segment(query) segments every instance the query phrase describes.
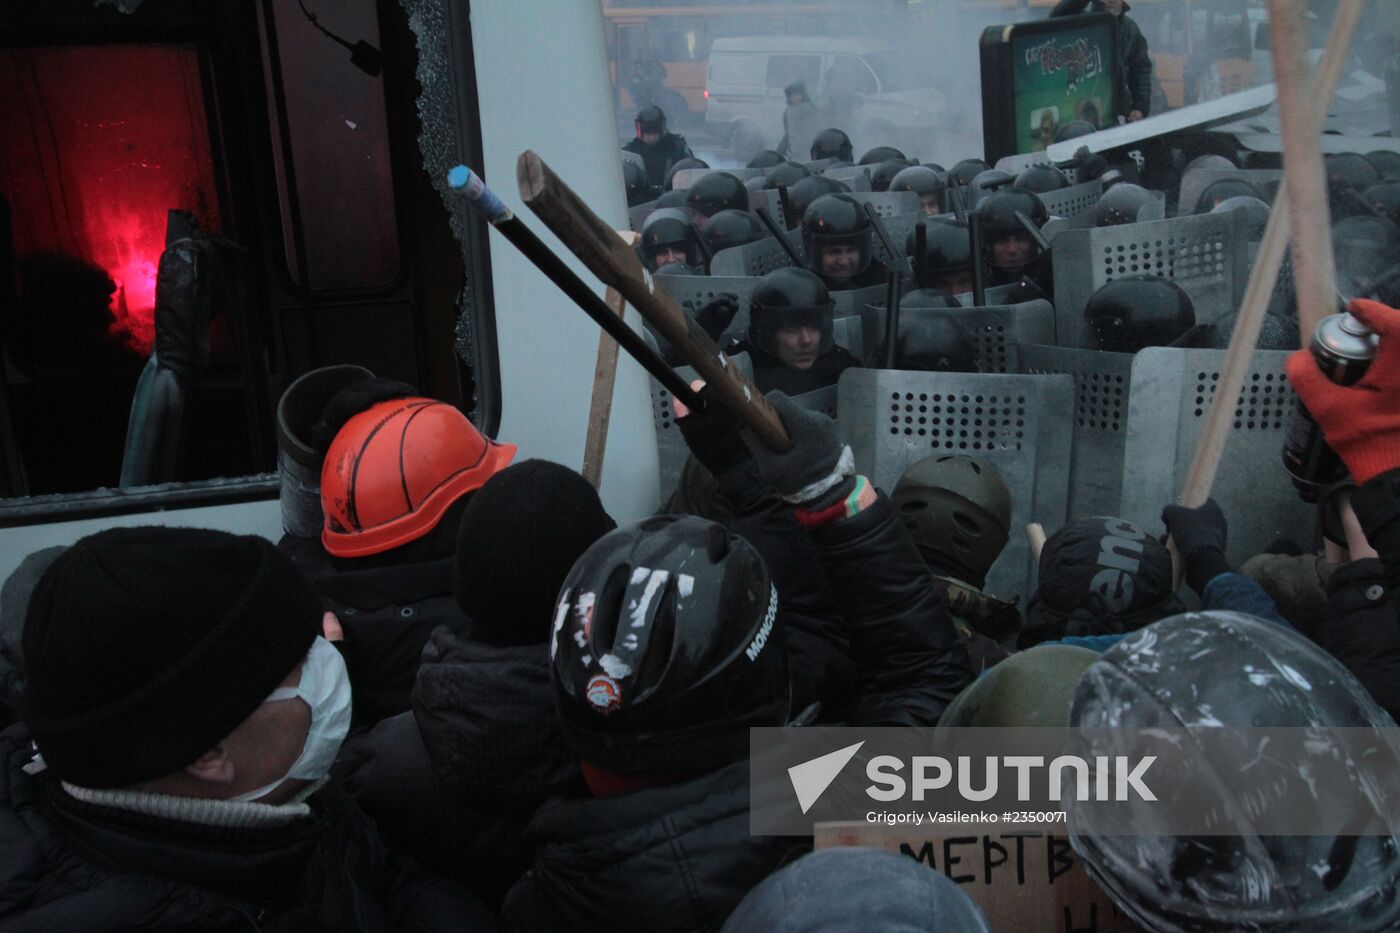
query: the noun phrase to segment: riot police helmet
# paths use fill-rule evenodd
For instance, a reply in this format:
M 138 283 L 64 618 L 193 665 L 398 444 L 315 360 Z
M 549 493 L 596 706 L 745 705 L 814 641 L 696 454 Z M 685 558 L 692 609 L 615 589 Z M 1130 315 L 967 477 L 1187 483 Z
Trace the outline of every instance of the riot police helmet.
M 1196 324 L 1193 302 L 1185 291 L 1172 280 L 1157 275 L 1135 274 L 1113 280 L 1099 289 L 1090 297 L 1084 312 L 1102 350 L 1123 353 L 1135 353 L 1147 347 L 1166 346 L 1179 339 Z
M 858 275 L 869 267 L 873 254 L 871 238 L 873 227 L 862 205 L 847 194 L 830 194 L 817 198 L 804 211 L 802 226 L 805 257 L 809 269 L 824 277 L 844 279 Z M 839 251 L 841 259 L 850 256 L 850 261 L 837 262 L 838 257 L 833 255 L 833 251 Z
M 848 162 L 853 158 L 851 141 L 849 137 L 844 131 L 834 127 L 823 130 L 814 138 L 810 151 L 811 160 L 816 161 L 828 159 L 835 159 Z

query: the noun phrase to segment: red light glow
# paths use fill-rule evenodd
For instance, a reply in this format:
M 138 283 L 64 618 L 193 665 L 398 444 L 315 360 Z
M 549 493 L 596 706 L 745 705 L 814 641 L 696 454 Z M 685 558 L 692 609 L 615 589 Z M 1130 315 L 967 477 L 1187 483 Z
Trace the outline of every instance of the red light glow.
M 192 48 L 148 45 L 0 49 L 0 81 L 17 93 L 0 95 L 0 125 L 19 130 L 0 135 L 0 191 L 10 200 L 15 219 L 15 255 L 20 260 L 34 253 L 63 253 L 102 267 L 117 285 L 111 301 L 112 333 L 145 355 L 153 344 L 156 270 L 163 247 L 168 209 L 192 210 L 206 230 L 216 230 L 219 222 L 208 133 L 196 53 Z

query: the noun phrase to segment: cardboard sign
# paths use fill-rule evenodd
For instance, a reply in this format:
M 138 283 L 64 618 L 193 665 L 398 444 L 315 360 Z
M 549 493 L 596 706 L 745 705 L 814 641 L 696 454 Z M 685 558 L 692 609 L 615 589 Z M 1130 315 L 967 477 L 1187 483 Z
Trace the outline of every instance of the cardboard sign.
M 866 847 L 896 851 L 927 865 L 959 884 L 984 913 L 991 931 L 1036 931 L 1040 933 L 1130 933 L 1141 929 L 1123 915 L 1088 875 L 1065 835 L 1053 833 L 959 830 L 921 835 L 908 835 L 879 829 L 863 822 L 818 823 L 815 829 L 815 848 Z

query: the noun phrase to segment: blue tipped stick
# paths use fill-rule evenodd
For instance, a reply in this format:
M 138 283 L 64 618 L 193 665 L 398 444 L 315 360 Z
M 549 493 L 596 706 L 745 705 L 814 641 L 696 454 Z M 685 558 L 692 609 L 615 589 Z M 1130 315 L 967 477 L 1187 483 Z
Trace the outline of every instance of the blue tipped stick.
M 680 401 L 696 412 L 706 407 L 695 390 L 654 350 L 636 333 L 581 279 L 487 188 L 481 178 L 463 164 L 450 169 L 446 179 L 450 189 L 465 196 L 470 204 L 479 212 L 587 314 L 618 342 L 619 346 L 636 360 Z
M 513 218 L 512 212 L 486 185 L 479 175 L 472 172 L 467 166 L 459 164 L 448 171 L 447 182 L 450 188 L 466 195 L 476 209 L 482 213 L 491 224 L 498 225 Z

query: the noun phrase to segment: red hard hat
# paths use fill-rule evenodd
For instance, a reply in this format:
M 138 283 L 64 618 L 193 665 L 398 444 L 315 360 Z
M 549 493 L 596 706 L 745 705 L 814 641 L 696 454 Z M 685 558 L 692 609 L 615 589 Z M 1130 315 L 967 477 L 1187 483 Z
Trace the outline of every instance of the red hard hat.
M 448 404 L 428 398 L 410 397 L 381 402 L 352 417 L 337 433 L 326 454 L 321 473 L 321 502 L 325 519 L 321 539 L 326 551 L 337 557 L 358 557 L 380 553 L 418 539 L 434 528 L 451 505 L 464 494 L 480 487 L 494 474 L 509 464 L 517 449 L 515 445 L 500 444 L 482 435 L 460 411 Z

